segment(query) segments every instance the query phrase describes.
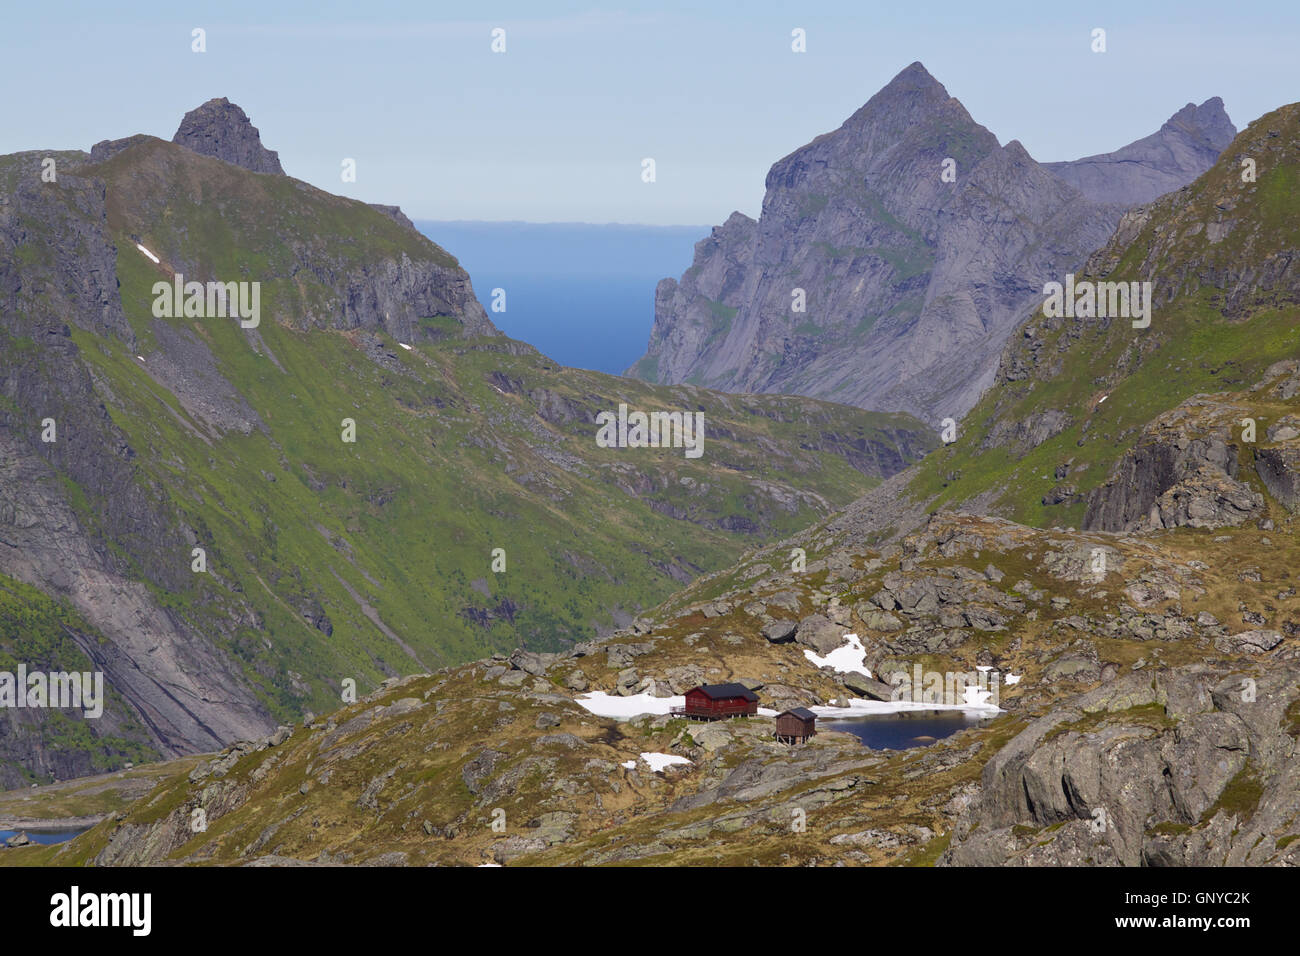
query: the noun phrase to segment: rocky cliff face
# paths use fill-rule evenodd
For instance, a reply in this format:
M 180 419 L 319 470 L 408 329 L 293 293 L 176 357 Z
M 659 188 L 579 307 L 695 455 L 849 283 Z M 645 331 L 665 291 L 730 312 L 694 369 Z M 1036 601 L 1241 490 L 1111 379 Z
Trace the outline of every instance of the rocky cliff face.
M 1197 106 L 1189 103 L 1170 118 L 1157 132 L 1113 152 L 1070 161 L 1043 164 L 1051 171 L 1094 201 L 1128 207 L 1146 203 L 1183 186 L 1210 168 L 1238 132 L 1227 115 L 1220 97 L 1214 97 Z
M 223 97 L 210 100 L 186 114 L 171 141 L 200 154 L 217 158 L 253 172 L 277 175 L 285 175 L 276 152 L 262 146 L 259 132 L 241 108 Z
M 771 391 L 812 395 L 870 408 L 905 410 L 929 420 L 963 416 L 992 381 L 1001 345 L 1048 280 L 1059 280 L 1112 234 L 1123 205 L 1095 201 L 1032 159 L 1015 140 L 1003 147 L 918 63 L 913 63 L 836 131 L 821 137 L 772 166 L 759 222 L 737 213 L 697 245 L 694 264 L 679 280 L 663 279 L 656 291 L 656 316 L 647 353 L 628 373 L 658 382 L 692 382 L 734 391 Z M 1223 138 L 1208 103 L 1200 122 L 1213 129 L 1170 159 L 1153 142 L 1094 172 L 1107 184 L 1107 170 L 1150 167 L 1150 177 L 1183 185 L 1209 165 L 1203 151 Z M 1159 143 L 1185 143 L 1174 131 Z
M 159 554 L 157 544 L 175 535 L 194 538 L 156 487 L 139 481 L 130 440 L 114 423 L 72 337 L 70 325 L 135 346 L 136 338 L 123 312 L 116 279 L 117 249 L 110 236 L 104 182 L 65 170 L 56 189 L 40 181 L 38 154 L 23 154 L 0 162 L 7 200 L 0 210 L 0 331 L 5 357 L 0 366 L 0 393 L 9 403 L 0 410 L 0 571 L 67 603 L 105 639 L 80 634 L 79 646 L 111 685 L 127 697 L 148 730 L 148 739 L 165 754 L 210 745 L 230 736 L 262 729 L 268 717 L 205 634 L 160 606 L 149 588 L 179 589 L 185 580 L 182 565 Z M 42 421 L 54 420 L 54 441 L 42 441 Z
M 1251 486 L 1239 463 L 1242 446 L 1240 422 L 1253 411 L 1225 396 L 1197 396 L 1151 422 L 1117 464 L 1106 482 L 1089 492 L 1083 527 L 1112 531 L 1153 530 L 1183 526 L 1213 528 L 1238 525 L 1264 513 L 1265 496 Z

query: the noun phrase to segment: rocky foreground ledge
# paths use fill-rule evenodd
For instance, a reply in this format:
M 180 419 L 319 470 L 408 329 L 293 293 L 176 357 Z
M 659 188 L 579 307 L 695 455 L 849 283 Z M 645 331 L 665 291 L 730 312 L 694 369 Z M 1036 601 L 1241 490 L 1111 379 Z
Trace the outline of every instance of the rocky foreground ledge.
M 393 681 L 353 705 L 203 759 L 66 845 L 6 851 L 5 859 L 105 865 L 217 863 L 234 865 L 718 864 L 1286 865 L 1299 863 L 1300 647 L 1289 570 L 1290 527 L 1167 531 L 1154 536 L 1034 530 L 1000 519 L 941 513 L 896 545 L 868 549 L 815 529 L 800 539 L 811 559 L 801 573 L 780 570 L 789 544 L 755 553 L 733 573 L 698 582 L 672 603 L 617 634 L 551 656 L 523 652 Z M 1003 715 L 932 744 L 903 751 L 868 751 L 847 733 L 822 732 L 805 746 L 780 745 L 766 716 L 702 726 L 665 713 L 613 720 L 585 707 L 593 690 L 627 700 L 657 700 L 695 679 L 749 681 L 765 708 L 792 702 L 817 705 L 854 696 L 855 675 L 816 663 L 850 628 L 862 645 L 862 666 L 872 679 L 902 661 L 941 671 L 991 667 L 1020 681 L 1000 686 Z

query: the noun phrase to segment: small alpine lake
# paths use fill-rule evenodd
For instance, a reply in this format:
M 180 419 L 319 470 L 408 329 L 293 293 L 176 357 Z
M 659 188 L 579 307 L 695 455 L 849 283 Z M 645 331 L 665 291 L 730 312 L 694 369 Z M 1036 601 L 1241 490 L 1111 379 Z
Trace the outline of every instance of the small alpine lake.
M 77 836 L 91 827 L 85 826 L 51 829 L 0 829 L 0 845 L 6 844 L 9 839 L 20 833 L 25 833 L 31 844 L 48 845 L 64 842 Z
M 896 713 L 865 715 L 859 717 L 824 719 L 818 722 L 823 729 L 849 733 L 858 738 L 862 745 L 875 750 L 899 750 L 928 745 L 969 727 L 979 726 L 993 719 L 991 715 L 980 715 L 954 709 L 950 710 L 921 710 Z

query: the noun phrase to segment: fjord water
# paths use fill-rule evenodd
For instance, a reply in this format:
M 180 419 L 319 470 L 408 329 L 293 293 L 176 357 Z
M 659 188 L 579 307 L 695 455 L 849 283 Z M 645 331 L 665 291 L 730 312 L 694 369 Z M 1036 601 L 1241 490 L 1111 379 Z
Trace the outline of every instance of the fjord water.
M 644 353 L 653 321 L 655 287 L 662 278 L 679 274 L 691 263 L 694 243 L 709 233 L 708 226 L 650 226 L 613 224 L 439 221 L 419 221 L 419 230 L 458 259 L 472 277 L 475 293 L 495 324 L 511 337 L 525 341 L 564 365 L 619 375 Z M 505 290 L 505 311 L 494 311 L 494 289 Z

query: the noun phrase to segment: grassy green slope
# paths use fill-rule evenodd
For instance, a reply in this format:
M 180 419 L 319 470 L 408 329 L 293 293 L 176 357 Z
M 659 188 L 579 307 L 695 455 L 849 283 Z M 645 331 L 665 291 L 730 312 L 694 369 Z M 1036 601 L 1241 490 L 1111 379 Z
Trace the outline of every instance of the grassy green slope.
M 553 650 L 661 600 L 693 574 L 723 566 L 755 544 L 800 528 L 872 487 L 879 458 L 893 471 L 931 447 L 934 438 L 915 419 L 778 396 L 726 396 L 691 388 L 664 388 L 558 366 L 526 347 L 500 338 L 463 339 L 453 318 L 426 316 L 427 339 L 408 350 L 377 330 L 322 328 L 340 271 L 368 267 L 367 256 L 431 259 L 451 270 L 455 260 L 368 207 L 286 180 L 252 174 L 148 140 L 91 169 L 105 178 L 123 308 L 138 341 L 135 349 L 79 326 L 71 332 L 113 420 L 134 449 L 140 481 L 158 485 L 207 552 L 208 574 L 190 574 L 187 589 L 153 587 L 157 601 L 198 625 L 233 656 L 276 718 L 337 705 L 340 683 L 352 677 L 363 691 L 389 675 L 432 668 L 520 645 Z M 164 324 L 207 345 L 219 372 L 264 424 L 246 433 L 212 427 L 154 374 Z M 185 268 L 187 277 L 262 281 L 262 320 L 256 344 L 230 319 L 154 319 L 152 284 L 171 275 L 135 251 L 136 240 Z M 701 409 L 707 418 L 705 454 L 695 461 L 672 449 L 597 449 L 593 413 L 621 403 L 647 410 Z M 338 273 L 304 276 L 286 251 L 308 248 L 337 265 Z M 179 533 L 153 545 L 163 560 L 189 567 L 193 543 Z M 92 530 L 98 527 L 96 508 L 82 499 L 79 516 Z M 340 440 L 344 418 L 356 421 L 356 443 Z M 495 548 L 506 553 L 506 573 L 490 569 Z

